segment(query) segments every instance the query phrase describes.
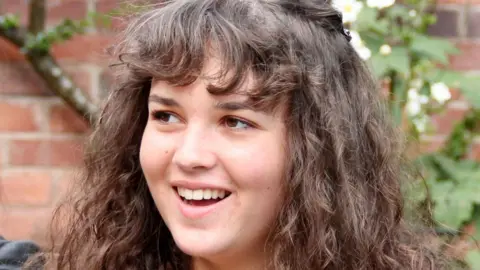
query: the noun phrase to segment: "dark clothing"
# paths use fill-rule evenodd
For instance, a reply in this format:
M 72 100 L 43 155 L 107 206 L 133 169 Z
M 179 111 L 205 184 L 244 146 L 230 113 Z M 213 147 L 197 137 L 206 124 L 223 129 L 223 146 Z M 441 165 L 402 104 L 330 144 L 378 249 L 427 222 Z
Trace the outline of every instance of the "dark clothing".
M 30 256 L 39 251 L 39 247 L 30 241 L 8 241 L 1 237 L 0 238 L 0 270 L 20 270 L 22 266 Z

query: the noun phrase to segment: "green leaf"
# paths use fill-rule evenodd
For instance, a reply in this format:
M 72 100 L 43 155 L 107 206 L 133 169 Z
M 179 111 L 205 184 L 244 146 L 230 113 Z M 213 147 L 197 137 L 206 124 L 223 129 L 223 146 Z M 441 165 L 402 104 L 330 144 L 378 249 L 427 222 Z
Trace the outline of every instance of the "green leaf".
M 435 205 L 433 212 L 433 215 L 436 221 L 441 225 L 449 227 L 458 230 L 466 220 L 467 221 L 470 220 L 473 208 L 472 204 L 464 200 L 459 200 L 455 197 L 442 201 L 438 201 Z M 447 197 L 449 195 L 443 194 Z
M 439 173 L 436 167 L 436 164 L 434 160 L 435 153 L 431 153 L 433 154 L 425 154 L 421 155 L 414 161 L 416 165 L 426 170 L 422 172 L 422 175 L 429 178 L 435 179 L 439 179 Z
M 396 46 L 392 48 L 392 52 L 388 55 L 382 55 L 378 53 L 373 54 L 369 61 L 372 67 L 372 69 L 377 78 L 381 78 L 386 75 L 390 71 L 394 71 L 403 75 L 409 74 L 410 70 L 410 61 L 407 49 L 403 47 Z M 375 48 L 378 44 L 373 38 L 368 41 L 375 43 L 372 47 L 368 47 L 374 52 L 378 52 L 378 48 Z
M 473 236 L 475 241 L 479 243 L 480 243 L 480 205 L 477 205 L 476 207 L 476 211 L 474 211 L 474 213 L 472 217 L 473 224 L 475 228 L 475 233 Z
M 380 79 L 385 76 L 385 75 L 388 71 L 389 67 L 387 62 L 383 56 L 379 54 L 375 54 L 369 59 L 370 65 L 371 63 L 371 68 L 376 77 Z
M 441 173 L 443 179 L 451 179 L 457 182 L 461 181 L 460 180 L 459 177 L 459 173 L 456 162 L 448 157 L 438 154 L 440 155 L 432 155 L 432 160 L 437 167 L 437 168 Z
M 7 14 L 3 16 L 0 16 L 0 27 L 4 28 L 5 29 L 9 29 L 18 27 L 20 24 L 20 17 L 17 15 L 11 14 Z
M 467 200 L 480 204 L 480 170 L 477 169 L 476 171 L 462 171 L 461 178 L 462 176 L 461 181 L 458 187 L 458 191 L 462 193 L 463 200 Z
M 400 18 L 409 17 L 409 8 L 408 10 L 405 6 L 399 5 L 394 5 L 387 9 L 387 14 L 393 19 L 400 17 Z
M 463 76 L 462 80 L 460 82 L 460 90 L 463 95 L 474 108 L 479 109 L 480 109 L 480 76 Z
M 381 20 L 377 20 L 377 21 L 375 24 L 371 25 L 371 30 L 379 34 L 386 35 L 389 31 L 389 23 L 388 21 L 384 19 L 379 19 Z
M 378 11 L 379 10 L 365 6 L 361 9 L 361 10 L 359 14 L 357 15 L 357 19 L 355 22 L 355 26 L 357 26 L 357 31 L 367 30 L 374 26 L 377 23 Z
M 430 58 L 443 64 L 448 64 L 448 55 L 452 54 L 456 54 L 459 52 L 453 43 L 447 40 L 440 39 L 418 34 L 414 36 L 410 45 L 410 49 L 414 52 L 424 56 Z
M 359 31 L 359 33 L 365 45 L 371 50 L 373 55 L 378 54 L 379 52 L 380 47 L 385 44 L 385 37 L 382 35 L 380 35 L 371 31 Z
M 472 250 L 468 252 L 465 258 L 465 261 L 469 266 L 472 270 L 475 270 L 480 269 L 480 250 Z
M 407 81 L 399 76 L 393 76 L 391 77 L 392 81 L 392 91 L 393 99 L 391 102 L 391 112 L 394 118 L 396 124 L 399 125 L 402 123 L 403 111 L 403 106 L 405 102 L 407 93 L 406 94 L 407 86 Z
M 454 184 L 450 181 L 444 181 L 442 182 L 434 181 L 429 183 L 432 201 L 433 200 L 435 204 L 433 211 L 434 219 L 441 225 L 455 229 L 459 229 L 464 222 L 470 219 L 473 209 L 473 205 L 468 201 L 461 199 L 461 193 L 455 192 Z
M 397 47 L 392 47 L 392 51 L 390 55 L 385 56 L 385 58 L 389 67 L 394 70 L 404 75 L 409 74 L 410 70 L 410 61 L 408 52 L 406 48 L 395 46 Z

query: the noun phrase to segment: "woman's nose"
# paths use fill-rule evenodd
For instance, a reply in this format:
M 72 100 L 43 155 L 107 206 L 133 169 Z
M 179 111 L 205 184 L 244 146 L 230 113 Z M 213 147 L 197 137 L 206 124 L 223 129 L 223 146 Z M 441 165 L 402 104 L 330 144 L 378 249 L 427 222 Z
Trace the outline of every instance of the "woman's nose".
M 215 143 L 212 140 L 211 132 L 205 128 L 192 126 L 186 129 L 178 143 L 178 146 L 174 154 L 172 162 L 183 170 L 188 172 L 202 170 L 206 170 L 214 167 L 217 161 L 217 158 L 211 146 Z

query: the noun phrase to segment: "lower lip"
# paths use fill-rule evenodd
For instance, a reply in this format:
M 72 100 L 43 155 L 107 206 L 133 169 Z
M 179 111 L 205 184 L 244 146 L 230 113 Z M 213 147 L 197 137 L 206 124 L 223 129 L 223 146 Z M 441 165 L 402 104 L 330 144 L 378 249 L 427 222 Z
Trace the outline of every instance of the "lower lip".
M 182 200 L 182 199 L 175 190 L 176 196 L 178 200 L 180 211 L 184 217 L 191 219 L 199 219 L 206 216 L 219 208 L 230 198 L 232 194 L 222 200 L 212 204 L 204 206 L 197 206 L 188 204 Z

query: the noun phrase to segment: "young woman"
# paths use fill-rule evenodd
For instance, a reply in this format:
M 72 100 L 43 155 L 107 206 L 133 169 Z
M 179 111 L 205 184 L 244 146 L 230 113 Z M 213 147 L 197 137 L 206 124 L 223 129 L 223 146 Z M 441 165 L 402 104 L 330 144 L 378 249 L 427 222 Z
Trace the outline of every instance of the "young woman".
M 439 261 L 404 224 L 402 210 L 400 158 L 401 142 L 379 102 L 377 84 L 350 44 L 348 31 L 344 30 L 340 14 L 325 0 L 177 0 L 157 5 L 131 22 L 114 51 L 119 58 L 117 83 L 106 103 L 86 149 L 84 173 L 68 207 L 70 217 L 58 247 L 46 266 L 57 269 L 195 269 L 273 269 L 277 270 L 322 269 L 441 269 Z

